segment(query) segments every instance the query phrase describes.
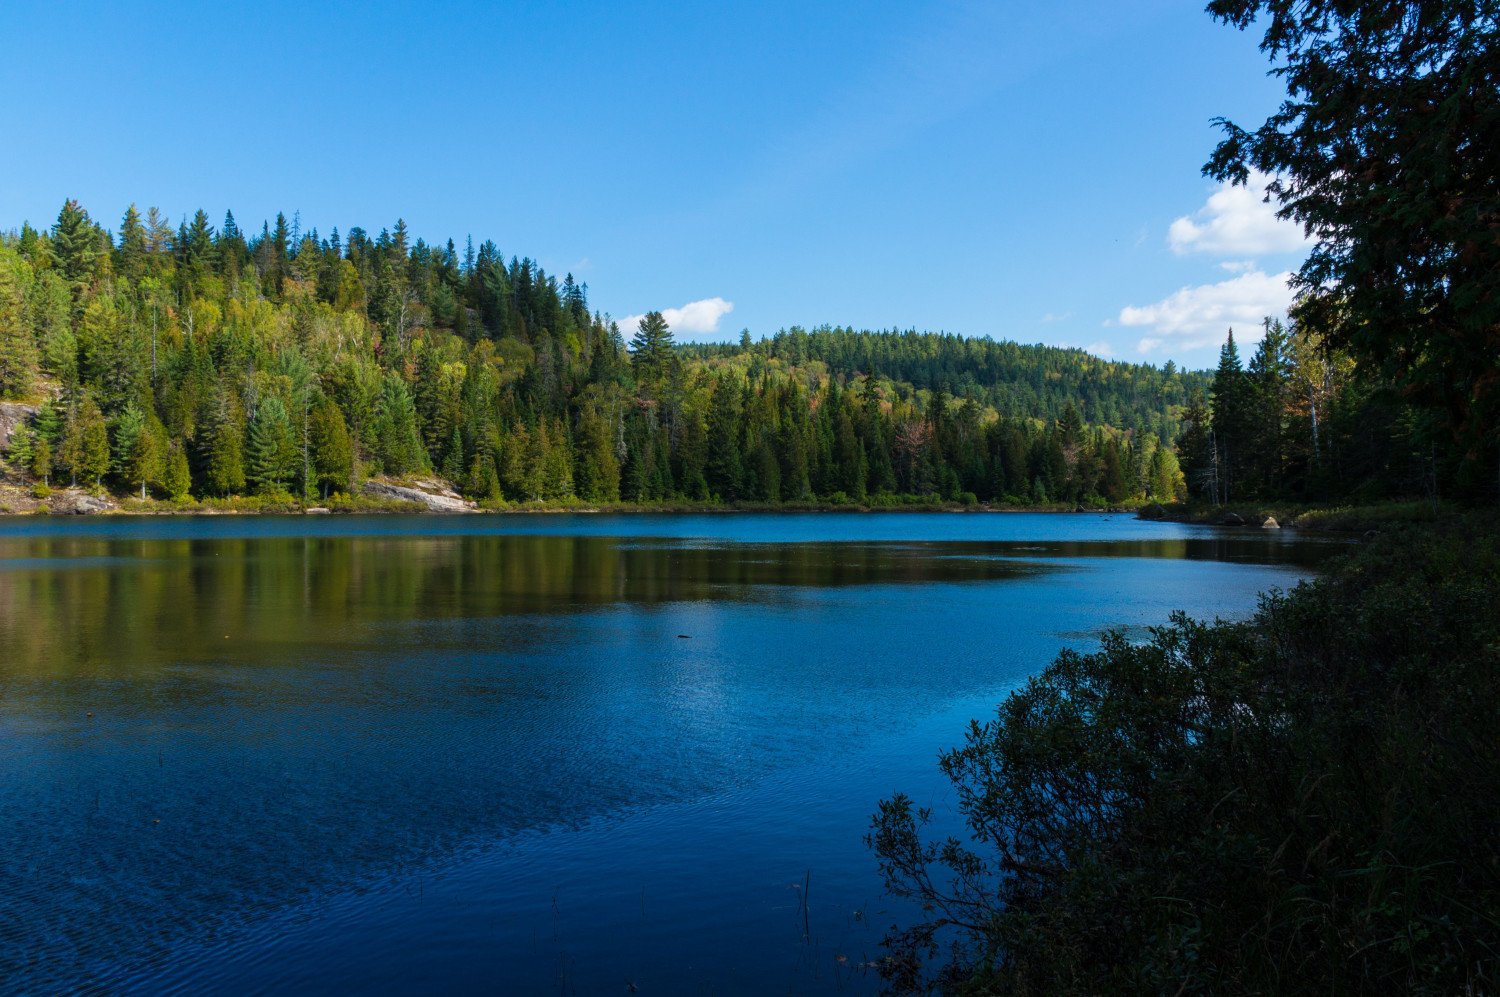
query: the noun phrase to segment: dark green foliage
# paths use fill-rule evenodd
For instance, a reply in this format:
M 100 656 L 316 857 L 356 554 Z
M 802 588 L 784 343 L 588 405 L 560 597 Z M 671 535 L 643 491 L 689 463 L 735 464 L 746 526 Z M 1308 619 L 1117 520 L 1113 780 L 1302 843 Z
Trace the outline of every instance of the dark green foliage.
M 79 203 L 70 199 L 64 203 L 51 233 L 51 249 L 63 277 L 73 291 L 76 301 L 94 279 L 96 267 L 102 250 L 109 246 L 103 235 Z
M 740 442 L 743 431 L 740 392 L 739 386 L 728 379 L 720 379 L 713 389 L 707 423 L 707 455 L 705 475 L 711 493 L 723 499 L 732 501 L 742 496 L 744 472 Z
M 227 391 L 221 388 L 217 393 L 204 424 L 199 428 L 199 439 L 202 445 L 201 458 L 202 472 L 199 477 L 205 489 L 212 494 L 226 496 L 243 490 L 246 483 L 242 438 L 243 432 L 236 402 Z
M 1192 387 L 1208 388 L 1202 373 L 1184 372 L 1169 364 L 1161 368 L 1103 360 L 1080 350 L 912 331 L 862 331 L 824 326 L 810 331 L 795 327 L 746 348 L 741 344 L 679 346 L 684 357 L 717 357 L 749 352 L 790 366 L 825 363 L 831 374 L 849 381 L 862 374 L 924 391 L 943 390 L 956 397 L 971 398 L 1008 418 L 1059 419 L 1071 403 L 1082 422 L 1155 433 L 1163 439 L 1175 439 L 1178 413 Z
M 110 469 L 111 455 L 107 424 L 99 407 L 92 397 L 87 396 L 69 407 L 62 433 L 62 442 L 59 455 L 63 468 L 68 472 L 71 485 L 81 482 L 99 486 Z
M 313 471 L 318 486 L 325 497 L 332 490 L 347 490 L 351 485 L 354 469 L 354 457 L 353 444 L 344 417 L 337 404 L 328 398 L 322 398 L 313 409 L 310 416 L 309 433 Z
M 1494 235 L 1500 200 L 1500 15 L 1492 0 L 1407 0 L 1380 3 L 1325 0 L 1210 0 L 1211 15 L 1242 30 L 1256 24 L 1274 72 L 1286 85 L 1286 97 L 1278 110 L 1252 131 L 1221 120 L 1225 136 L 1204 170 L 1214 177 L 1244 182 L 1252 169 L 1278 177 L 1269 188 L 1283 215 L 1302 222 L 1318 242 L 1295 279 L 1304 295 L 1294 310 L 1298 323 L 1356 357 L 1368 378 L 1390 384 L 1429 409 L 1469 462 L 1486 462 L 1493 488 L 1500 400 L 1500 244 Z
M 27 296 L 31 279 L 31 269 L 14 250 L 0 245 L 0 399 L 27 397 L 34 391 L 39 373 L 39 356 L 34 331 L 28 315 Z
M 667 375 L 673 359 L 673 343 L 672 334 L 661 312 L 652 311 L 643 316 L 638 323 L 638 328 L 630 343 L 631 361 L 638 380 L 644 386 L 653 387 Z
M 284 491 L 284 487 L 294 476 L 301 460 L 285 406 L 275 395 L 262 400 L 248 427 L 247 443 L 244 452 L 246 482 L 263 494 L 275 494 Z
M 149 485 L 161 484 L 167 470 L 168 444 L 164 430 L 154 412 L 145 413 L 133 405 L 123 411 L 115 421 L 113 436 L 113 466 L 117 478 L 129 486 L 139 488 L 141 498 L 146 498 Z
M 173 445 L 170 450 L 167 460 L 163 486 L 169 497 L 177 502 L 189 498 L 192 488 L 191 470 L 184 447 Z
M 1319 581 L 1265 597 L 1253 622 L 1201 624 L 1179 616 L 1138 645 L 1115 633 L 1095 655 L 1066 652 L 942 758 L 969 840 L 927 838 L 928 815 L 903 795 L 881 804 L 870 838 L 892 891 L 921 901 L 925 919 L 890 935 L 883 973 L 896 992 L 993 993 L 1473 993 L 1487 991 L 1500 965 L 1500 731 L 1500 533 L 1473 520 L 1377 541 Z

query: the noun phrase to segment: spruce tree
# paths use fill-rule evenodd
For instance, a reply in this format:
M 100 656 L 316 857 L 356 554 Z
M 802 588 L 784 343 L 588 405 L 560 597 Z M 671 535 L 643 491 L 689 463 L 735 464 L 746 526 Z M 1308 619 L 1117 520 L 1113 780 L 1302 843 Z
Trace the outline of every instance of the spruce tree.
M 133 284 L 146 274 L 147 243 L 147 232 L 135 204 L 131 203 L 128 207 L 121 222 L 116 259 L 116 270 L 128 281 Z
M 245 451 L 246 481 L 262 494 L 275 494 L 281 492 L 285 483 L 291 480 L 295 474 L 299 458 L 299 452 L 285 407 L 279 398 L 273 395 L 262 401 L 250 423 Z
M 1183 428 L 1176 444 L 1177 457 L 1189 490 L 1213 498 L 1217 497 L 1216 472 L 1211 422 L 1207 406 L 1201 391 L 1195 389 L 1190 398 L 1188 407 L 1183 416 Z M 1159 501 L 1171 501 L 1160 496 L 1154 496 Z
M 77 298 L 93 280 L 101 248 L 101 237 L 98 229 L 78 202 L 70 199 L 64 203 L 51 234 L 51 244 L 62 274 Z
M 647 387 L 655 387 L 666 374 L 672 358 L 673 335 L 662 314 L 656 310 L 645 314 L 639 321 L 637 330 L 630 343 L 632 362 L 638 382 Z
M 182 501 L 188 498 L 191 492 L 192 484 L 190 467 L 185 448 L 179 443 L 171 444 L 162 486 L 173 501 Z
M 709 490 L 722 500 L 733 501 L 741 497 L 743 470 L 740 436 L 742 431 L 740 393 L 727 377 L 721 377 L 714 388 L 707 420 L 707 457 L 705 474 Z
M 241 426 L 238 415 L 226 389 L 220 389 L 212 409 L 210 421 L 207 425 L 203 485 L 207 490 L 224 497 L 240 492 L 246 487 Z
M 1255 444 L 1255 429 L 1249 384 L 1244 373 L 1232 329 L 1220 353 L 1219 363 L 1214 376 L 1212 392 L 1213 409 L 1212 424 L 1219 495 L 1224 501 L 1241 494 L 1247 482 L 1243 481 Z
M 320 400 L 311 413 L 309 430 L 314 474 L 317 486 L 325 499 L 332 489 L 346 490 L 351 486 L 353 471 L 353 445 L 343 414 L 333 400 L 325 397 Z
M 20 256 L 10 248 L 0 245 L 0 399 L 28 397 L 35 388 L 38 375 L 39 358 L 33 331 L 26 314 L 26 292 L 30 268 Z

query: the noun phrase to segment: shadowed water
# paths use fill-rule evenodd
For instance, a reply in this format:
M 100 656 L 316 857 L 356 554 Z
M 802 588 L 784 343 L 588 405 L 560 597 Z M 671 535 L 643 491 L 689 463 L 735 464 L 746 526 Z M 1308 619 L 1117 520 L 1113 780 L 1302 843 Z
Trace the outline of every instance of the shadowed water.
M 1217 531 L 1099 516 L 905 515 L 11 521 L 0 525 L 0 977 L 17 992 L 375 990 L 614 992 L 870 992 L 877 982 L 865 969 L 896 909 L 880 898 L 872 860 L 859 841 L 876 801 L 899 787 L 944 802 L 933 754 L 1063 646 L 1090 647 L 1104 626 L 1157 624 L 1173 609 L 1244 616 L 1262 588 L 1295 583 L 1331 548 L 1282 535 Z

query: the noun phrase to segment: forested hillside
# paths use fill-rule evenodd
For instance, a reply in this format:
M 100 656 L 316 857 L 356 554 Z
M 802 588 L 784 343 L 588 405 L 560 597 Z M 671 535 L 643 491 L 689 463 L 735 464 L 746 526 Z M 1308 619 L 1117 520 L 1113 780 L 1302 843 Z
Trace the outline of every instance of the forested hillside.
M 369 477 L 439 474 L 482 502 L 820 501 L 883 504 L 905 501 L 1104 502 L 1176 495 L 1182 482 L 1170 444 L 1190 390 L 1207 382 L 1175 370 L 1105 362 L 1076 351 L 937 335 L 794 330 L 732 346 L 677 346 L 659 312 L 642 318 L 628 345 L 614 322 L 590 308 L 585 284 L 546 273 L 530 259 L 505 257 L 493 243 L 432 246 L 410 236 L 404 222 L 373 236 L 359 228 L 319 235 L 282 216 L 247 234 L 230 213 L 216 229 L 203 211 L 173 228 L 157 210 L 128 209 L 112 233 L 69 200 L 46 232 L 27 225 L 0 240 L 0 397 L 30 402 L 36 410 L 5 450 L 10 468 L 47 484 L 79 484 L 178 500 L 251 494 L 302 498 L 354 491 Z
M 1162 368 L 1104 360 L 1077 349 L 908 331 L 861 332 L 846 328 L 821 327 L 810 332 L 799 328 L 787 329 L 754 346 L 756 351 L 794 365 L 818 360 L 839 376 L 871 375 L 929 390 L 943 389 L 957 396 L 973 398 L 1007 418 L 1040 418 L 1047 421 L 1062 418 L 1070 405 L 1089 423 L 1128 428 L 1171 441 L 1180 429 L 1178 416 L 1193 389 L 1207 389 L 1210 381 L 1200 373 L 1179 371 L 1170 359 Z M 695 356 L 728 356 L 750 344 L 739 345 L 696 345 L 683 348 Z

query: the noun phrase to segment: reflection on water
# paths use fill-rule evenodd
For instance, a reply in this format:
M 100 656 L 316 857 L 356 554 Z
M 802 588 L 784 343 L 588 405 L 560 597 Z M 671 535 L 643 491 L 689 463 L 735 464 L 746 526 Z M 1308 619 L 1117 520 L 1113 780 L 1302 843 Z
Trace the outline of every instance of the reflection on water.
M 349 978 L 358 966 L 384 966 L 387 982 L 416 963 L 368 951 L 391 890 L 417 869 L 469 869 L 449 903 L 445 939 L 463 938 L 479 912 L 512 924 L 479 949 L 458 945 L 439 969 L 461 990 L 492 978 L 478 971 L 535 933 L 534 896 L 514 892 L 524 870 L 612 884 L 642 873 L 645 850 L 665 849 L 690 871 L 670 914 L 651 924 L 672 937 L 705 931 L 737 889 L 753 902 L 767 887 L 754 871 L 797 849 L 816 854 L 832 906 L 842 877 L 868 891 L 868 856 L 839 843 L 858 833 L 889 772 L 929 770 L 928 743 L 891 752 L 923 719 L 984 702 L 1047 660 L 1060 644 L 1112 622 L 1155 623 L 1169 608 L 1245 612 L 1258 588 L 1295 579 L 1327 549 L 1270 538 L 1169 529 L 1112 541 L 1099 525 L 1035 516 L 1031 538 L 923 540 L 921 517 L 895 517 L 898 539 L 824 539 L 871 529 L 856 517 L 808 517 L 805 524 L 720 516 L 713 525 L 743 538 L 496 531 L 487 523 L 430 534 L 343 527 L 304 537 L 234 521 L 217 537 L 203 524 L 65 529 L 54 523 L 0 534 L 0 976 L 19 990 L 196 985 L 237 959 L 255 964 L 264 989 Z M 588 855 L 521 844 L 523 834 L 545 828 L 591 844 Z M 736 929 L 734 945 L 777 952 L 781 936 L 754 919 Z M 336 932 L 311 913 L 332 896 L 386 898 L 345 902 L 351 920 Z M 782 989 L 787 967 L 768 957 L 766 973 L 721 977 Z M 651 829 L 645 846 L 626 856 L 610 851 L 644 820 Z M 589 914 L 600 936 L 624 936 L 609 907 Z M 526 857 L 481 876 L 502 841 Z M 407 937 L 436 916 L 425 908 L 395 919 Z M 811 964 L 800 990 L 829 989 L 834 978 Z M 296 936 L 302 956 L 255 961 Z M 514 968 L 510 981 L 539 987 L 549 976 Z M 655 978 L 670 981 L 677 957 L 661 952 Z M 646 959 L 654 936 L 641 936 L 629 954 Z M 693 943 L 709 950 L 727 941 L 711 931 Z M 949 536 L 951 518 L 933 517 L 931 533 Z M 691 869 L 720 869 L 694 890 Z M 301 908 L 306 929 L 275 920 Z M 787 835 L 773 845 L 758 821 Z

